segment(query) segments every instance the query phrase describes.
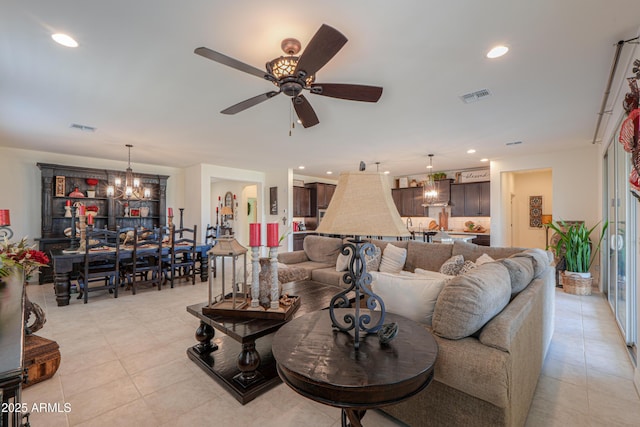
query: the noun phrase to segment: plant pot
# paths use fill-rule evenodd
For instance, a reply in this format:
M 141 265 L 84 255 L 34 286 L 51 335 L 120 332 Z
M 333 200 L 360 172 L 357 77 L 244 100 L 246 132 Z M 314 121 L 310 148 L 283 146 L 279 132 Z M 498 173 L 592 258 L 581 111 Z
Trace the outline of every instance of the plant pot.
M 582 273 L 565 271 L 562 275 L 562 286 L 565 293 L 577 295 L 591 295 L 592 291 L 592 283 L 593 279 L 590 273 Z

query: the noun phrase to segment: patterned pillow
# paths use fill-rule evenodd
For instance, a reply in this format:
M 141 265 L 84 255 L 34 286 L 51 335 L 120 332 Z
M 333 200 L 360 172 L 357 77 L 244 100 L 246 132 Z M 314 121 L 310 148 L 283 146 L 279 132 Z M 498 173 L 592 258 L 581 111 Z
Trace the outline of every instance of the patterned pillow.
M 465 263 L 463 255 L 454 255 L 442 264 L 440 268 L 439 272 L 450 276 L 454 276 L 458 275 Z
M 459 271 L 457 275 L 461 275 L 464 274 L 477 267 L 477 264 L 472 261 L 468 260 L 466 261 L 465 261 L 462 267 Z

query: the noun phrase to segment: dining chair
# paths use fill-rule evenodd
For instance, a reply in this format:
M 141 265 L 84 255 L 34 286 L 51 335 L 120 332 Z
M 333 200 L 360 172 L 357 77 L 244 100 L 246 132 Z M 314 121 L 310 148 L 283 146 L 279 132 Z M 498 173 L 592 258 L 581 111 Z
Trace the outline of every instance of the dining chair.
M 195 286 L 195 280 L 198 260 L 196 250 L 197 224 L 191 228 L 181 228 L 173 229 L 172 234 L 169 256 L 163 258 L 163 271 L 165 280 L 170 281 L 171 288 L 173 288 L 175 280 L 181 278 L 188 278 Z
M 87 228 L 85 235 L 85 243 L 86 251 L 84 257 L 84 261 L 83 268 L 80 272 L 78 280 L 79 295 L 78 299 L 84 298 L 84 304 L 88 302 L 88 293 L 99 290 L 106 290 L 110 293 L 114 294 L 115 299 L 118 295 L 118 288 L 120 284 L 120 270 L 121 256 L 119 240 L 120 229 L 113 231 L 106 229 L 97 229 Z M 96 286 L 91 285 L 101 282 L 101 284 Z
M 157 290 L 161 290 L 163 276 L 162 269 L 162 244 L 163 236 L 161 228 L 151 233 L 147 231 L 135 229 L 134 234 L 132 253 L 130 264 L 126 269 L 125 273 L 128 286 L 130 286 L 133 294 L 135 295 L 139 285 L 148 285 L 157 286 Z
M 212 226 L 208 224 L 207 226 L 205 238 L 205 243 L 211 247 L 215 246 L 217 238 L 219 234 L 219 226 Z M 217 271 L 215 263 L 211 262 L 211 273 L 215 279 Z M 203 268 L 207 268 L 207 266 L 202 264 L 201 256 L 200 252 L 198 255 L 200 263 L 199 270 Z M 200 271 L 197 271 L 196 274 L 200 274 Z

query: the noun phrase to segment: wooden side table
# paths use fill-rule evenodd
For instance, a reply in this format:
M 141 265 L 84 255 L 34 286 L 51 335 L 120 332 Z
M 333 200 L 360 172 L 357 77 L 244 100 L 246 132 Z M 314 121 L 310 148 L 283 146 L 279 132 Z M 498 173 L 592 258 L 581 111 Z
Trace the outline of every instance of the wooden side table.
M 312 400 L 342 409 L 342 426 L 361 426 L 361 420 L 366 410 L 397 403 L 416 394 L 428 386 L 433 378 L 433 371 L 438 349 L 433 337 L 421 324 L 388 312 L 385 321 L 399 323 L 399 332 L 396 338 L 387 345 L 381 345 L 376 335 L 368 335 L 361 339 L 359 350 L 354 350 L 353 335 L 333 330 L 328 311 L 319 311 L 297 318 L 285 325 L 275 334 L 272 345 L 272 351 L 277 363 L 278 372 L 283 381 L 297 392 Z M 335 310 L 336 315 L 341 317 L 351 309 Z

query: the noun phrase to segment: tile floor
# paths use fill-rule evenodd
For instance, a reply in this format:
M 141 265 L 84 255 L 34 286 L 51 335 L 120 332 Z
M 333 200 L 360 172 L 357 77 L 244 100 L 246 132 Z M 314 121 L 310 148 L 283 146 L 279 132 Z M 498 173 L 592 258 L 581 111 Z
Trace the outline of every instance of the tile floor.
M 30 298 L 41 305 L 47 313 L 47 323 L 38 335 L 58 341 L 62 356 L 60 368 L 53 378 L 24 390 L 23 400 L 30 408 L 33 403 L 69 403 L 70 413 L 39 412 L 31 415 L 31 425 L 35 427 L 56 426 L 247 426 L 340 426 L 340 411 L 303 398 L 282 384 L 244 406 L 240 404 L 188 359 L 185 350 L 196 342 L 193 337 L 198 321 L 186 312 L 187 305 L 207 300 L 207 285 L 199 282 L 194 286 L 181 282 L 174 288 L 140 290 L 135 296 L 123 291 L 116 301 L 107 293 L 93 292 L 86 306 L 72 295 L 71 305 L 57 308 L 52 285 L 31 285 L 26 288 Z M 633 369 L 609 309 L 602 295 L 574 296 L 557 291 L 556 329 L 527 421 L 527 426 L 637 426 L 640 422 L 640 399 L 632 381 Z M 403 425 L 376 411 L 369 411 L 363 421 L 367 427 Z

